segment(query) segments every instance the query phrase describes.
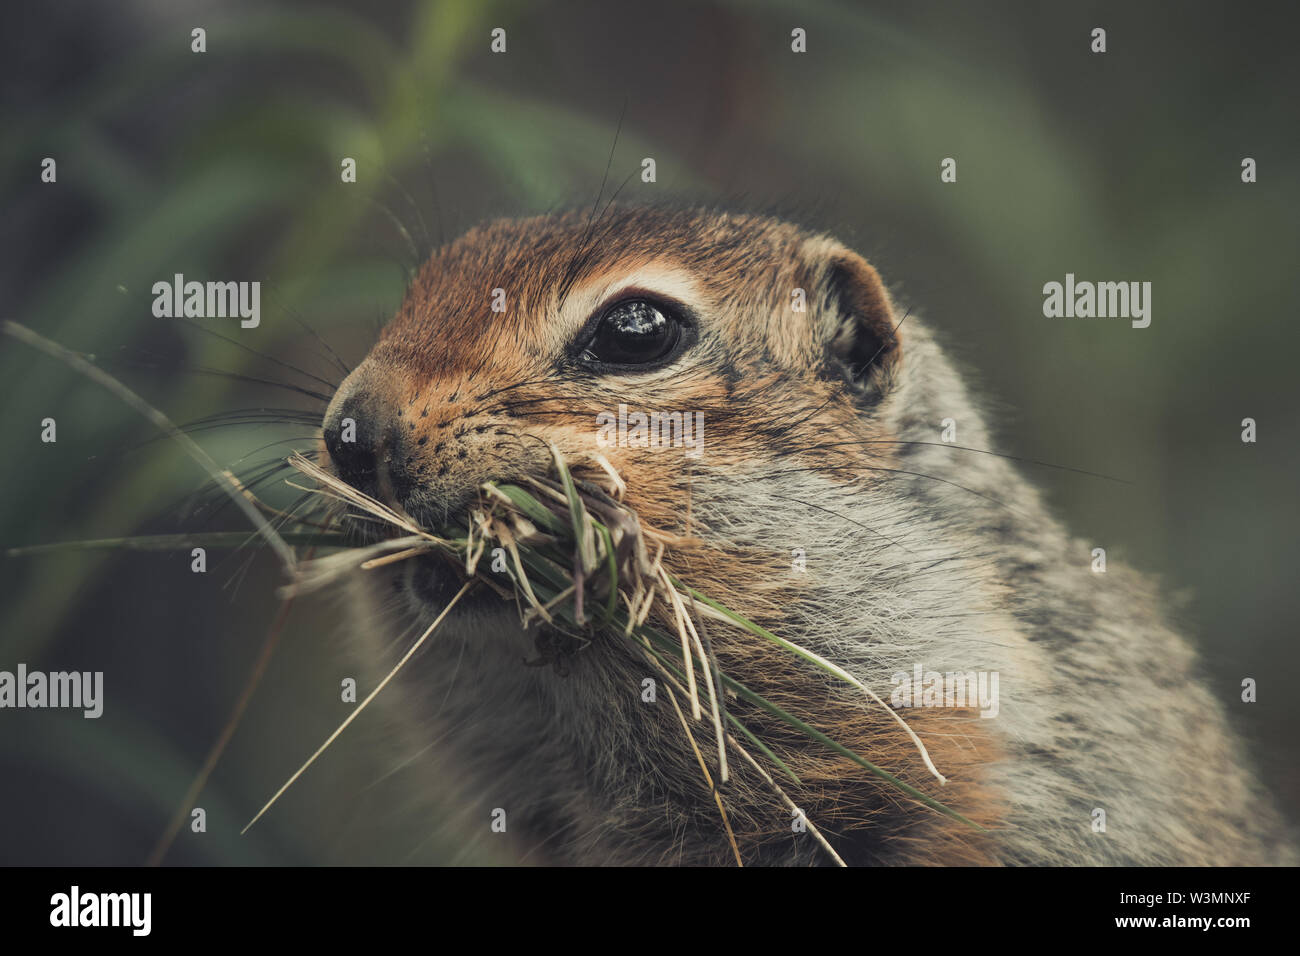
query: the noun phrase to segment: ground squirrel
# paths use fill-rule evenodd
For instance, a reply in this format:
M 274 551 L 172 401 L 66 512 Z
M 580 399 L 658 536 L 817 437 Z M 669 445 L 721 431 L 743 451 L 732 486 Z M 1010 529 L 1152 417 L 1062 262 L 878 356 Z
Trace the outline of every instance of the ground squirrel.
M 995 454 L 977 402 L 921 318 L 899 313 L 872 265 L 837 241 L 770 218 L 697 209 L 612 207 L 593 219 L 580 212 L 487 223 L 433 253 L 372 351 L 339 388 L 324 419 L 325 460 L 343 478 L 430 524 L 465 508 L 482 482 L 547 472 L 550 442 L 580 466 L 598 445 L 598 417 L 621 408 L 703 416 L 702 448 L 601 447 L 627 484 L 627 501 L 649 525 L 690 538 L 663 560 L 702 591 L 839 664 L 888 701 L 901 671 L 997 673 L 998 713 L 988 720 L 973 706 L 901 709 L 949 783 L 940 787 L 891 713 L 727 628 L 710 632 L 720 662 L 802 717 L 983 826 L 986 833 L 938 814 L 780 725 L 748 715 L 803 782 L 789 794 L 848 863 L 1237 864 L 1291 861 L 1285 829 L 1228 725 L 1224 707 L 1197 679 L 1191 646 L 1167 624 L 1153 586 L 1126 567 L 1090 573 L 1090 546 L 1068 534 L 1012 462 Z M 455 610 L 444 631 L 401 677 L 389 701 L 409 752 L 435 763 L 483 828 L 493 807 L 508 812 L 510 840 L 535 863 L 728 864 L 735 860 L 712 797 L 669 705 L 642 701 L 645 660 L 598 633 L 581 646 L 519 623 L 517 607 L 485 591 Z M 358 582 L 354 631 L 365 662 L 383 672 L 404 648 L 399 637 L 436 614 L 458 580 L 434 560 L 419 559 Z M 737 764 L 724 795 L 744 863 L 817 864 L 827 857 L 752 770 Z M 960 420 L 960 449 L 939 441 L 941 420 Z M 343 419 L 355 422 L 355 442 L 340 440 Z

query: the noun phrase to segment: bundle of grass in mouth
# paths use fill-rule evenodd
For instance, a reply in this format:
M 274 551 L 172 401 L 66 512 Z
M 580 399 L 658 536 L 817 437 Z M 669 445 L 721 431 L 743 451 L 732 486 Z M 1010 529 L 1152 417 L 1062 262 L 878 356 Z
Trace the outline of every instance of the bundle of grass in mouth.
M 916 734 L 877 695 L 841 667 L 734 612 L 668 571 L 663 559 L 674 538 L 646 527 L 623 501 L 624 484 L 614 468 L 596 455 L 604 480 L 576 481 L 559 450 L 551 445 L 552 470 L 546 479 L 528 478 L 521 484 L 487 482 L 461 524 L 430 531 L 297 454 L 288 463 L 317 483 L 317 491 L 388 527 L 394 537 L 299 564 L 292 590 L 299 593 L 329 586 L 346 576 L 432 553 L 454 562 L 463 570 L 464 583 L 442 612 L 381 683 L 259 814 L 264 813 L 294 780 L 365 707 L 437 629 L 447 613 L 472 587 L 483 586 L 517 603 L 524 625 L 547 625 L 585 645 L 600 641 L 627 641 L 663 679 L 682 731 L 690 742 L 706 787 L 711 791 L 738 863 L 743 863 L 727 815 L 725 794 L 731 760 L 739 759 L 751 766 L 792 813 L 802 813 L 779 782 L 783 778 L 800 785 L 799 776 L 747 724 L 746 715 L 758 711 L 792 728 L 809 743 L 855 763 L 914 800 L 978 829 L 978 825 L 879 767 L 721 669 L 708 639 L 708 628 L 717 625 L 738 629 L 789 656 L 789 666 L 816 668 L 885 709 L 903 727 L 930 773 L 945 783 Z M 707 761 L 691 726 L 704 722 L 710 724 L 717 758 Z M 809 831 L 835 863 L 844 863 L 812 821 L 804 819 Z M 495 551 L 507 557 L 504 570 L 492 571 L 487 557 Z
M 978 830 L 979 825 L 878 766 L 719 667 L 707 633 L 712 625 L 734 628 L 788 656 L 788 666 L 815 668 L 882 709 L 903 728 L 931 775 L 945 783 L 918 736 L 874 692 L 838 665 L 736 613 L 669 572 L 663 558 L 677 538 L 646 527 L 623 501 L 625 486 L 615 469 L 599 455 L 593 456 L 599 480 L 576 480 L 558 449 L 551 445 L 552 466 L 547 478 L 527 478 L 520 484 L 487 482 L 461 522 L 431 531 L 296 453 L 287 462 L 316 484 L 299 490 L 333 499 L 356 521 L 373 522 L 383 539 L 357 547 L 346 534 L 296 519 L 267 506 L 161 413 L 91 361 L 9 321 L 3 331 L 52 355 L 110 390 L 180 444 L 255 524 L 264 544 L 275 551 L 291 581 L 282 589 L 286 597 L 322 589 L 348 576 L 406 560 L 436 555 L 462 569 L 463 585 L 386 676 L 244 827 L 245 833 L 371 703 L 436 632 L 461 599 L 477 586 L 517 603 L 524 625 L 550 627 L 586 646 L 599 641 L 625 641 L 663 678 L 670 702 L 722 822 L 737 864 L 744 864 L 727 812 L 726 787 L 735 758 L 747 764 L 809 831 L 834 864 L 845 862 L 784 789 L 782 781 L 802 786 L 799 776 L 751 726 L 757 717 L 784 725 L 798 738 L 865 769 L 902 795 Z M 245 534 L 219 533 L 202 535 L 157 535 L 11 549 L 10 554 L 93 547 L 162 549 L 199 544 L 217 546 L 249 543 Z M 693 727 L 709 726 L 717 755 L 707 760 Z M 338 549 L 323 557 L 300 560 L 290 544 Z M 504 571 L 493 571 L 485 558 L 498 548 L 508 557 Z M 200 789 L 228 733 L 211 754 L 189 797 Z M 269 514 L 287 522 L 279 532 L 266 520 Z

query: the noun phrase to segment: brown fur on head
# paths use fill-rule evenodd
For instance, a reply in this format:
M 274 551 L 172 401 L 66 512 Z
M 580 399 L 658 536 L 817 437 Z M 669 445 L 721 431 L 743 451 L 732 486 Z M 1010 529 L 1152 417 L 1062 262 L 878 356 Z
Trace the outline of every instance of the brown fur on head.
M 857 437 L 862 404 L 880 400 L 899 364 L 902 351 L 889 298 L 873 267 L 837 243 L 773 220 L 696 211 L 612 208 L 593 224 L 583 214 L 498 221 L 475 229 L 431 257 L 372 353 L 337 392 L 326 425 L 351 411 L 363 433 L 360 446 L 378 446 L 384 467 L 374 468 L 376 481 L 422 515 L 461 505 L 486 478 L 547 469 L 549 457 L 543 438 L 578 462 L 597 447 L 593 415 L 625 404 L 633 408 L 699 410 L 706 415 L 710 458 L 718 462 L 752 463 L 759 445 L 767 456 L 781 456 L 802 435 Z M 667 368 L 607 375 L 580 363 L 579 340 L 605 308 L 628 297 L 647 297 L 679 309 L 692 346 Z M 615 448 L 607 456 L 627 475 L 634 502 L 649 518 L 679 514 L 681 498 L 670 494 L 682 468 L 677 456 L 646 456 Z M 852 468 L 861 450 L 831 446 L 823 453 L 822 466 Z

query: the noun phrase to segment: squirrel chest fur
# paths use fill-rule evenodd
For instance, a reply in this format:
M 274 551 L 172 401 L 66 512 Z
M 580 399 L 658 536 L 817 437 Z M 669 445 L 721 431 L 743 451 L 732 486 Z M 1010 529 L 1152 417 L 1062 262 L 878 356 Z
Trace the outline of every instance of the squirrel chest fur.
M 921 319 L 898 313 L 873 267 L 837 241 L 767 217 L 612 206 L 594 221 L 579 213 L 488 223 L 433 254 L 368 357 L 339 388 L 325 417 L 326 464 L 342 478 L 431 527 L 469 506 L 483 482 L 546 475 L 553 443 L 577 471 L 601 455 L 626 482 L 625 501 L 648 527 L 672 538 L 663 566 L 716 600 L 838 665 L 888 703 L 900 672 L 997 674 L 996 714 L 974 704 L 898 709 L 949 782 L 941 787 L 893 712 L 734 628 L 708 629 L 720 666 L 822 732 L 980 825 L 974 828 L 929 809 L 847 760 L 754 711 L 745 718 L 801 782 L 784 784 L 789 797 L 849 864 L 1239 864 L 1281 860 L 1270 844 L 1281 825 L 1246 765 L 1220 705 L 1197 680 L 1192 649 L 1166 622 L 1152 586 L 1126 567 L 1090 574 L 1088 545 L 1069 536 L 1010 462 L 993 454 L 977 404 Z M 510 821 L 502 843 L 527 862 L 619 864 L 734 864 L 736 855 L 696 755 L 666 697 L 645 701 L 644 680 L 657 677 L 620 637 L 595 631 L 580 643 L 521 622 L 517 605 L 480 589 L 455 608 L 437 637 L 389 689 L 395 756 L 415 754 L 464 812 L 452 826 L 477 839 L 500 808 Z M 355 585 L 351 629 L 364 662 L 382 674 L 461 584 L 451 570 L 420 559 L 369 574 Z M 740 857 L 747 864 L 820 864 L 827 856 L 753 767 L 736 760 L 722 794 Z M 697 448 L 602 440 L 598 420 L 624 409 L 699 421 Z M 699 751 L 717 779 L 713 727 L 694 725 Z M 961 448 L 939 441 L 942 419 L 960 422 Z M 340 440 L 343 420 L 355 423 L 355 441 Z M 1093 828 L 1097 808 L 1106 811 L 1105 833 Z

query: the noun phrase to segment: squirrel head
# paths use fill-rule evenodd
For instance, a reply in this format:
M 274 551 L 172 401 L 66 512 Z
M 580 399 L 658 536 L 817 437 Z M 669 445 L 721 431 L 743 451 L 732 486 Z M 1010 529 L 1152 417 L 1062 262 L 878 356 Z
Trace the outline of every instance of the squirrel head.
M 863 258 L 835 241 L 769 218 L 706 211 L 613 207 L 594 218 L 583 212 L 493 222 L 472 230 L 431 256 L 372 352 L 338 389 L 324 420 L 324 444 L 339 476 L 425 522 L 438 522 L 468 503 L 483 482 L 546 473 L 552 443 L 578 468 L 596 451 L 627 476 L 633 504 L 659 512 L 671 504 L 643 494 L 645 488 L 673 489 L 685 455 L 724 467 L 789 456 L 801 446 L 823 445 L 818 457 L 829 467 L 853 458 L 832 448 L 835 434 L 850 442 L 889 394 L 903 359 L 898 319 L 879 275 Z M 622 408 L 633 413 L 700 416 L 707 434 L 691 446 L 644 449 L 605 442 L 596 418 Z

